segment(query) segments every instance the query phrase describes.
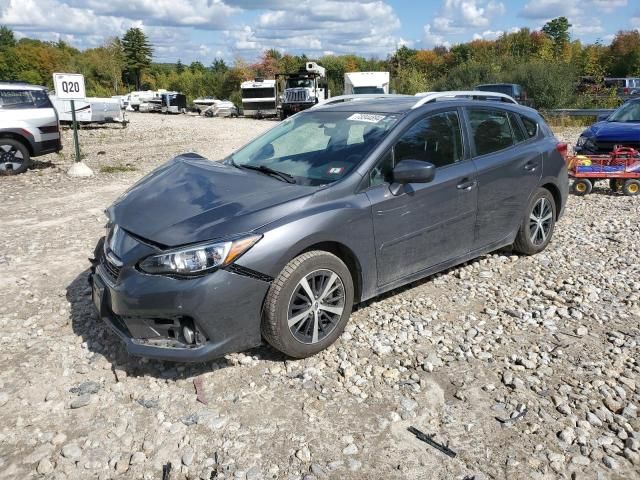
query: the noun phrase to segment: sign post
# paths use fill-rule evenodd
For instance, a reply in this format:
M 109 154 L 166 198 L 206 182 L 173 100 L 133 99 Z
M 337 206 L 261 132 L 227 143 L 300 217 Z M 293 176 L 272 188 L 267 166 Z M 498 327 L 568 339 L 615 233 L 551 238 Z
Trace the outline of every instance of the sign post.
M 85 90 L 84 76 L 80 74 L 58 73 L 53 73 L 55 93 L 59 100 L 70 100 L 72 118 L 75 155 L 75 161 L 68 173 L 69 175 L 83 177 L 92 176 L 93 172 L 83 161 L 82 163 L 77 128 L 75 100 L 82 100 L 86 97 Z

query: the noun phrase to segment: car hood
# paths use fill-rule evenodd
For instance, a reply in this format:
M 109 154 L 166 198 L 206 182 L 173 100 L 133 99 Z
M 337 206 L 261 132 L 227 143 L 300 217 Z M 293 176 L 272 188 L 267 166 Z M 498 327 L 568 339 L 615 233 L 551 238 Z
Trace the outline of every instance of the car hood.
M 317 188 L 286 183 L 260 173 L 243 170 L 206 159 L 196 154 L 187 154 L 175 158 L 149 174 L 124 193 L 107 211 L 110 220 L 131 233 L 149 241 L 168 247 L 183 245 L 249 232 L 299 209 L 305 197 L 313 193 Z
M 584 131 L 582 135 L 600 141 L 616 142 L 617 141 L 640 141 L 640 123 L 624 123 L 603 121 L 594 124 L 586 130 Z

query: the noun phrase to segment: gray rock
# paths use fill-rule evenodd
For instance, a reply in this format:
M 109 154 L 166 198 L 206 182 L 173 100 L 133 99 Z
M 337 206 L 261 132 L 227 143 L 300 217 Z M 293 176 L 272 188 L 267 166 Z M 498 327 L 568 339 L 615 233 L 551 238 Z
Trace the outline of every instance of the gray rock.
M 129 463 L 131 465 L 138 465 L 144 463 L 146 460 L 146 455 L 144 452 L 138 451 L 134 453 L 131 456 Z
M 618 469 L 618 464 L 616 460 L 609 456 L 604 456 L 602 460 L 603 464 L 609 468 L 613 470 Z
M 89 394 L 85 394 L 78 397 L 71 402 L 70 407 L 72 409 L 77 409 L 89 405 L 89 404 L 91 400 L 91 395 Z
M 355 444 L 351 443 L 344 448 L 342 452 L 345 455 L 353 455 L 358 453 L 358 448 Z
M 190 446 L 186 446 L 183 450 L 181 459 L 183 464 L 186 466 L 190 466 L 193 462 L 195 455 L 195 450 Z
M 99 383 L 92 381 L 86 381 L 76 386 L 71 388 L 69 391 L 76 394 L 80 396 L 82 395 L 93 394 L 97 393 L 101 389 L 101 385 Z
M 82 450 L 78 445 L 74 443 L 64 445 L 61 451 L 62 456 L 72 461 L 76 461 L 80 459 L 82 455 Z
M 300 461 L 305 462 L 309 462 L 311 459 L 311 454 L 309 448 L 305 445 L 298 450 L 295 455 Z
M 36 471 L 40 474 L 43 475 L 47 475 L 53 472 L 54 468 L 53 464 L 51 462 L 48 458 L 45 458 L 39 461 Z

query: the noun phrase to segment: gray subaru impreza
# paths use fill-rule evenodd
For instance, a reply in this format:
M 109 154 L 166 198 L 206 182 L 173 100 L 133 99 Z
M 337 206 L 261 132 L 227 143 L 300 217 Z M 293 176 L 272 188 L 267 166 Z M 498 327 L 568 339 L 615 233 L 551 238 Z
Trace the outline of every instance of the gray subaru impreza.
M 355 304 L 402 285 L 509 245 L 527 256 L 542 251 L 549 243 L 567 198 L 568 183 L 563 144 L 559 144 L 540 115 L 532 109 L 500 101 L 460 99 L 425 101 L 408 96 L 354 101 L 303 111 L 274 127 L 219 163 L 194 154 L 180 155 L 143 178 L 107 209 L 107 232 L 96 247 L 91 278 L 95 308 L 133 355 L 178 361 L 201 361 L 259 345 L 263 340 L 295 359 L 310 356 L 328 347 L 340 336 Z

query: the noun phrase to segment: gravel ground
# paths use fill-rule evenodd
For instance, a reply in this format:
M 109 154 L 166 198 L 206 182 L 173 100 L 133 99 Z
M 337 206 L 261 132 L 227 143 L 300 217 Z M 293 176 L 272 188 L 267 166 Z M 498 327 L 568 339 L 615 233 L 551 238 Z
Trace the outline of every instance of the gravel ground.
M 194 150 L 216 160 L 274 123 L 267 121 L 132 114 L 129 128 L 102 127 L 80 131 L 87 164 L 98 174 L 90 179 L 67 178 L 72 149 L 70 132 L 64 132 L 65 154 L 46 157 L 25 175 L 0 179 L 0 328 L 0 478 L 105 479 L 116 478 L 161 479 L 163 465 L 172 462 L 171 479 L 474 479 L 637 478 L 640 474 L 640 261 L 640 199 L 615 195 L 600 187 L 585 198 L 572 197 L 547 251 L 531 258 L 499 251 L 359 306 L 340 341 L 323 353 L 302 361 L 289 361 L 267 346 L 205 364 L 183 365 L 129 358 L 118 340 L 93 314 L 87 280 L 88 257 L 104 228 L 103 209 L 146 172 L 178 153 Z M 458 453 L 452 459 L 408 433 L 408 426 L 416 427 Z M 557 135 L 573 144 L 581 129 L 566 129 Z M 194 380 L 200 383 L 207 405 L 197 401 Z

